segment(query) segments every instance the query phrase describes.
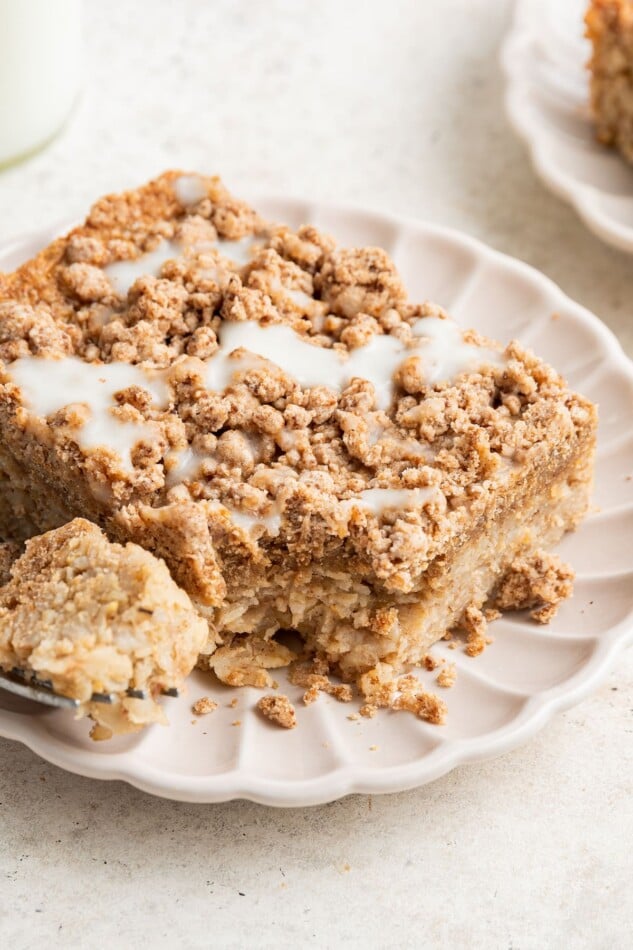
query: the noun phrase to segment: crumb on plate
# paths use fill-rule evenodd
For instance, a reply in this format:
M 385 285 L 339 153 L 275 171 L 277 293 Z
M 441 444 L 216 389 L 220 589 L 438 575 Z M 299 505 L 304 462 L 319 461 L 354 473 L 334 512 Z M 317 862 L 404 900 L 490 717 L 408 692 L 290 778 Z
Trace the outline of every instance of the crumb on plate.
M 286 695 L 268 695 L 261 698 L 256 705 L 258 709 L 267 720 L 285 729 L 293 729 L 297 724 L 296 715 L 294 707 Z

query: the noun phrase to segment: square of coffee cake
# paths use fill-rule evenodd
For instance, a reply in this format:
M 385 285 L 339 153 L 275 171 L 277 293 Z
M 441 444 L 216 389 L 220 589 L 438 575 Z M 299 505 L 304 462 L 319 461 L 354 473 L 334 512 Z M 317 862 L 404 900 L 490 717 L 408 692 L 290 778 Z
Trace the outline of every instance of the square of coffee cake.
M 227 682 L 265 684 L 262 668 L 285 664 L 293 654 L 274 639 L 279 630 L 296 630 L 310 652 L 349 681 L 383 663 L 396 667 L 420 661 L 430 645 L 463 618 L 472 626 L 481 607 L 515 562 L 553 544 L 582 518 L 589 502 L 596 423 L 596 410 L 549 367 L 514 341 L 505 348 L 457 325 L 435 304 L 410 302 L 393 262 L 382 248 L 337 248 L 332 239 L 307 225 L 296 230 L 266 221 L 213 178 L 170 171 L 137 190 L 102 198 L 83 223 L 11 274 L 0 275 L 0 486 L 4 537 L 24 537 L 81 516 L 101 526 L 114 542 L 133 541 L 163 558 L 209 624 L 202 661 Z
M 633 163 L 633 0 L 592 0 L 586 15 L 587 35 L 593 47 L 590 63 L 592 106 L 596 124 L 597 136 L 601 142 L 617 147 L 624 157 Z

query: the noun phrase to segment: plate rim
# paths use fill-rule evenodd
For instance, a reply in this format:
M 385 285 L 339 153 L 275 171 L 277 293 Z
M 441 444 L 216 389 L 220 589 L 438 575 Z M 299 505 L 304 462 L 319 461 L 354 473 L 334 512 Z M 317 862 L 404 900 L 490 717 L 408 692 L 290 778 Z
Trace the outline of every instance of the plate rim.
M 607 244 L 627 253 L 633 253 L 633 227 L 629 227 L 610 217 L 592 201 L 592 194 L 604 194 L 599 188 L 576 180 L 575 176 L 567 174 L 555 163 L 549 159 L 539 134 L 522 103 L 526 81 L 514 65 L 518 60 L 516 54 L 525 44 L 530 37 L 530 18 L 536 5 L 535 0 L 517 0 L 511 23 L 500 48 L 499 61 L 507 84 L 503 99 L 505 113 L 513 130 L 527 147 L 531 162 L 537 174 L 551 192 L 571 206 L 589 230 Z
M 372 767 L 355 765 L 338 766 L 318 776 L 300 780 L 262 778 L 239 767 L 215 775 L 195 776 L 166 772 L 148 763 L 128 763 L 129 752 L 101 755 L 73 747 L 52 736 L 43 736 L 28 728 L 31 716 L 0 710 L 0 737 L 20 742 L 48 762 L 70 772 L 94 779 L 123 781 L 145 793 L 177 801 L 206 804 L 245 799 L 267 806 L 302 807 L 328 803 L 350 794 L 374 794 L 405 791 L 438 779 L 459 766 L 503 755 L 529 740 L 555 716 L 585 698 L 604 680 L 626 647 L 633 643 L 633 605 L 619 622 L 603 633 L 591 655 L 573 676 L 549 689 L 531 695 L 518 714 L 501 727 L 473 738 L 448 740 L 420 758 L 395 766 Z M 602 363 L 615 363 L 633 385 L 633 365 L 613 332 L 588 309 L 568 296 L 552 279 L 525 262 L 497 250 L 477 238 L 450 227 L 349 202 L 315 201 L 293 195 L 251 191 L 246 197 L 260 203 L 301 206 L 310 217 L 310 209 L 320 209 L 389 225 L 400 231 L 404 228 L 425 236 L 441 238 L 474 254 L 478 263 L 492 262 L 546 292 L 555 309 L 561 309 L 582 322 L 602 344 Z M 43 227 L 0 242 L 0 254 L 58 231 L 65 224 Z

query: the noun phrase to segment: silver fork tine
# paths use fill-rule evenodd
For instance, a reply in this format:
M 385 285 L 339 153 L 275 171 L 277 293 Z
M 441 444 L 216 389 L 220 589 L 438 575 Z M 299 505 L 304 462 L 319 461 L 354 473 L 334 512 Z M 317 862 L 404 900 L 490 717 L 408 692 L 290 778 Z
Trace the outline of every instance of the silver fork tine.
M 81 705 L 79 700 L 60 695 L 54 691 L 50 680 L 43 680 L 32 674 L 20 668 L 15 668 L 10 672 L 0 671 L 0 689 L 4 689 L 17 695 L 54 707 L 76 709 Z M 95 703 L 112 704 L 116 694 L 95 692 L 91 697 L 90 701 Z M 147 691 L 130 687 L 125 691 L 130 698 L 146 699 L 148 695 Z M 162 695 L 173 697 L 179 697 L 179 692 L 177 688 L 169 688 L 162 691 Z
M 132 698 L 143 699 L 147 699 L 147 691 L 140 689 L 135 689 L 131 687 L 126 690 L 126 695 Z
M 26 699 L 32 700 L 56 708 L 76 709 L 80 704 L 78 700 L 56 694 L 51 689 L 38 684 L 27 683 L 13 674 L 0 671 L 0 688 Z

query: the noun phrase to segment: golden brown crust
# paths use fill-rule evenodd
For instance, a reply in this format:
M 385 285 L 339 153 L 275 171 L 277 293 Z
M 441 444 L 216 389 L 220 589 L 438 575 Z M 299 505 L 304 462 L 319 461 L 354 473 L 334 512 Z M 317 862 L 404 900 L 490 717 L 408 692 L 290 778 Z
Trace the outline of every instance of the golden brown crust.
M 228 195 L 216 179 L 203 180 L 208 196 L 194 208 L 182 206 L 173 195 L 178 173 L 170 172 L 141 189 L 97 201 L 86 223 L 5 280 L 0 354 L 6 364 L 24 354 L 51 357 L 74 354 L 90 362 L 98 358 L 172 368 L 169 377 L 175 404 L 166 411 L 152 407 L 137 388 L 120 395 L 121 417 L 152 423 L 156 437 L 135 452 L 133 471 L 124 472 L 113 456 L 97 451 L 77 456 L 73 418 L 64 415 L 36 435 L 52 442 L 53 456 L 62 454 L 110 499 L 108 508 L 126 511 L 117 517 L 137 521 L 135 532 L 146 531 L 151 510 L 169 503 L 217 501 L 229 508 L 263 515 L 278 503 L 288 510 L 279 538 L 249 538 L 237 530 L 240 546 L 259 549 L 259 557 L 291 545 L 303 557 L 344 540 L 357 560 L 360 548 L 373 573 L 386 584 L 414 586 L 414 577 L 461 527 L 463 499 L 479 503 L 505 479 L 508 463 L 521 461 L 556 430 L 559 440 L 573 437 L 575 428 L 591 423 L 591 407 L 566 390 L 562 379 L 514 343 L 507 349 L 505 366 L 491 366 L 456 385 L 427 386 L 414 361 L 400 373 L 403 390 L 387 412 L 375 408 L 372 384 L 359 379 L 347 385 L 337 400 L 325 386 L 305 389 L 271 365 L 249 370 L 242 382 L 224 394 L 203 390 L 201 361 L 214 351 L 221 321 L 250 319 L 289 324 L 313 337 L 315 344 L 353 349 L 379 333 L 409 339 L 413 320 L 442 313 L 436 307 L 407 305 L 403 285 L 386 253 L 376 248 L 336 251 L 329 241 L 303 229 L 294 242 L 318 248 L 319 256 L 303 271 L 298 248 L 288 260 L 289 235 L 267 225 Z M 238 214 L 247 232 L 257 228 L 265 246 L 244 269 L 232 271 L 227 285 L 216 285 L 193 264 L 165 263 L 161 277 L 139 277 L 125 299 L 100 294 L 107 284 L 102 266 L 151 250 L 152 244 L 194 227 L 213 240 L 218 223 Z M 369 487 L 437 487 L 438 499 L 407 515 L 407 523 L 375 525 L 375 519 L 345 517 L 337 502 Z M 169 489 L 169 459 L 189 449 L 207 460 L 183 485 Z M 324 307 L 318 334 L 301 308 L 274 289 L 282 280 Z M 9 383 L 2 388 L 9 424 L 32 433 L 32 422 L 14 405 L 19 394 Z M 226 534 L 226 526 L 206 513 L 194 546 L 201 551 L 205 532 Z M 195 579 L 213 575 L 208 559 L 189 573 Z M 299 539 L 292 523 L 294 514 L 312 525 Z M 217 601 L 222 589 L 204 592 L 203 581 L 195 596 Z M 100 316 L 103 306 L 114 310 L 104 323 Z M 193 507 L 182 521 L 193 524 Z

